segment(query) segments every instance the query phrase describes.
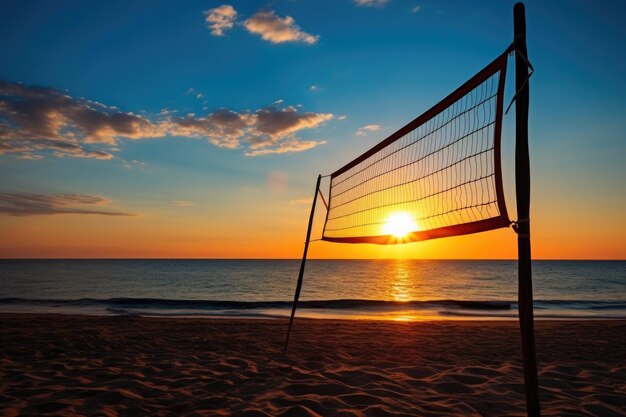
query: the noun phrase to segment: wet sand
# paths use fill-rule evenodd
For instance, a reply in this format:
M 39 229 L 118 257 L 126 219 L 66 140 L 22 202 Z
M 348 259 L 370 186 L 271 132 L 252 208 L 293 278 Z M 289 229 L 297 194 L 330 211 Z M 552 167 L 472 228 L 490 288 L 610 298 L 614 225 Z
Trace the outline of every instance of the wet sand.
M 287 324 L 284 320 L 239 320 L 0 314 L 0 415 L 82 415 L 131 416 L 146 415 L 209 416 L 423 416 L 525 416 L 518 322 L 427 322 L 409 323 L 356 321 L 296 320 L 287 357 L 280 354 Z M 626 416 L 626 321 L 542 321 L 537 323 L 537 346 L 540 375 L 540 388 L 543 416 Z

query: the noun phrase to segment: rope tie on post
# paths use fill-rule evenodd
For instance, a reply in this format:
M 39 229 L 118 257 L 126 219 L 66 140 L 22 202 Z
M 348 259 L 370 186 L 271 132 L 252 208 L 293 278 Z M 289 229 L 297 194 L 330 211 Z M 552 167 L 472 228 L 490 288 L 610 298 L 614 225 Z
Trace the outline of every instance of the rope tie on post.
M 523 90 L 528 83 L 530 78 L 535 71 L 533 66 L 530 62 L 527 57 L 523 52 L 518 49 L 514 47 L 515 41 L 509 48 L 511 53 L 515 53 L 516 55 L 520 57 L 530 71 L 527 75 L 522 85 L 517 90 L 515 94 L 511 100 L 504 114 L 507 115 L 514 102 L 515 102 L 521 90 Z M 524 38 L 525 34 L 520 36 L 516 36 L 515 39 L 520 38 Z
M 511 222 L 511 227 L 519 237 L 526 238 L 530 238 L 530 234 L 528 233 L 519 234 L 519 225 L 520 223 L 524 223 L 528 224 L 530 219 L 526 218 L 521 218 L 523 219 L 519 219 L 516 221 Z

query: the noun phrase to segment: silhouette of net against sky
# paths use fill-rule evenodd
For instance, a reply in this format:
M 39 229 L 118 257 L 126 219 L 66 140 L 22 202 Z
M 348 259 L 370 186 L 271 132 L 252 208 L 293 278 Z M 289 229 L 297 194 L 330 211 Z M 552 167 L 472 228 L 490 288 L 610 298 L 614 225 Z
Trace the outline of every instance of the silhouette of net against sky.
M 507 57 L 506 52 L 435 106 L 373 148 L 331 175 L 327 217 L 323 232 L 322 240 L 349 243 L 399 243 L 479 232 L 510 225 L 503 196 L 500 156 L 500 142 L 503 99 Z M 401 236 L 390 232 L 389 224 L 399 217 L 411 231 Z

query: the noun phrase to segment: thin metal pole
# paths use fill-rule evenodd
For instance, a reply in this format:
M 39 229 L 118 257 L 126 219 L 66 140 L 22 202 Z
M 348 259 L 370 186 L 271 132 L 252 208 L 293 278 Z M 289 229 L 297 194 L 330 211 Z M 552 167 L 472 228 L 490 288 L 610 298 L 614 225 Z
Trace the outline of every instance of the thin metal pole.
M 291 315 L 288 330 L 285 341 L 283 352 L 283 354 L 286 354 L 293 322 L 302 286 L 303 278 L 307 256 L 308 249 L 314 216 L 315 208 L 321 180 L 321 174 L 318 177 L 310 214 L 303 255 L 300 268 L 297 284 L 295 292 Z
M 516 80 L 516 131 L 515 164 L 518 223 L 517 227 L 518 235 L 518 304 L 522 346 L 527 415 L 531 417 L 540 417 L 540 412 L 534 326 L 532 280 L 529 212 L 530 208 L 530 169 L 528 139 L 528 124 L 529 92 L 526 35 L 525 8 L 522 2 L 514 5 L 514 29 Z

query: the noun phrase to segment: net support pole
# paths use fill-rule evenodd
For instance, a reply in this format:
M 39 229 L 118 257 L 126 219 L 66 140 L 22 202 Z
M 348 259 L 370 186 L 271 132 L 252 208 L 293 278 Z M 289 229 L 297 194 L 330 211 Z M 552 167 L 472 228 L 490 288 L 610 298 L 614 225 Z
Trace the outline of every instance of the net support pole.
M 286 354 L 290 337 L 291 331 L 296 310 L 302 286 L 303 278 L 305 267 L 312 228 L 317 198 L 319 192 L 321 180 L 321 175 L 319 175 L 317 179 L 316 186 L 311 209 L 308 225 L 304 247 L 303 255 L 300 267 L 296 289 L 288 328 L 283 350 L 283 354 Z
M 533 303 L 531 259 L 530 230 L 529 212 L 530 208 L 530 170 L 528 140 L 528 124 L 529 92 L 526 35 L 525 8 L 522 2 L 514 5 L 514 18 L 516 85 L 516 119 L 515 174 L 518 221 L 518 304 L 522 346 L 527 416 L 532 417 L 540 417 L 540 409 L 535 342 Z

